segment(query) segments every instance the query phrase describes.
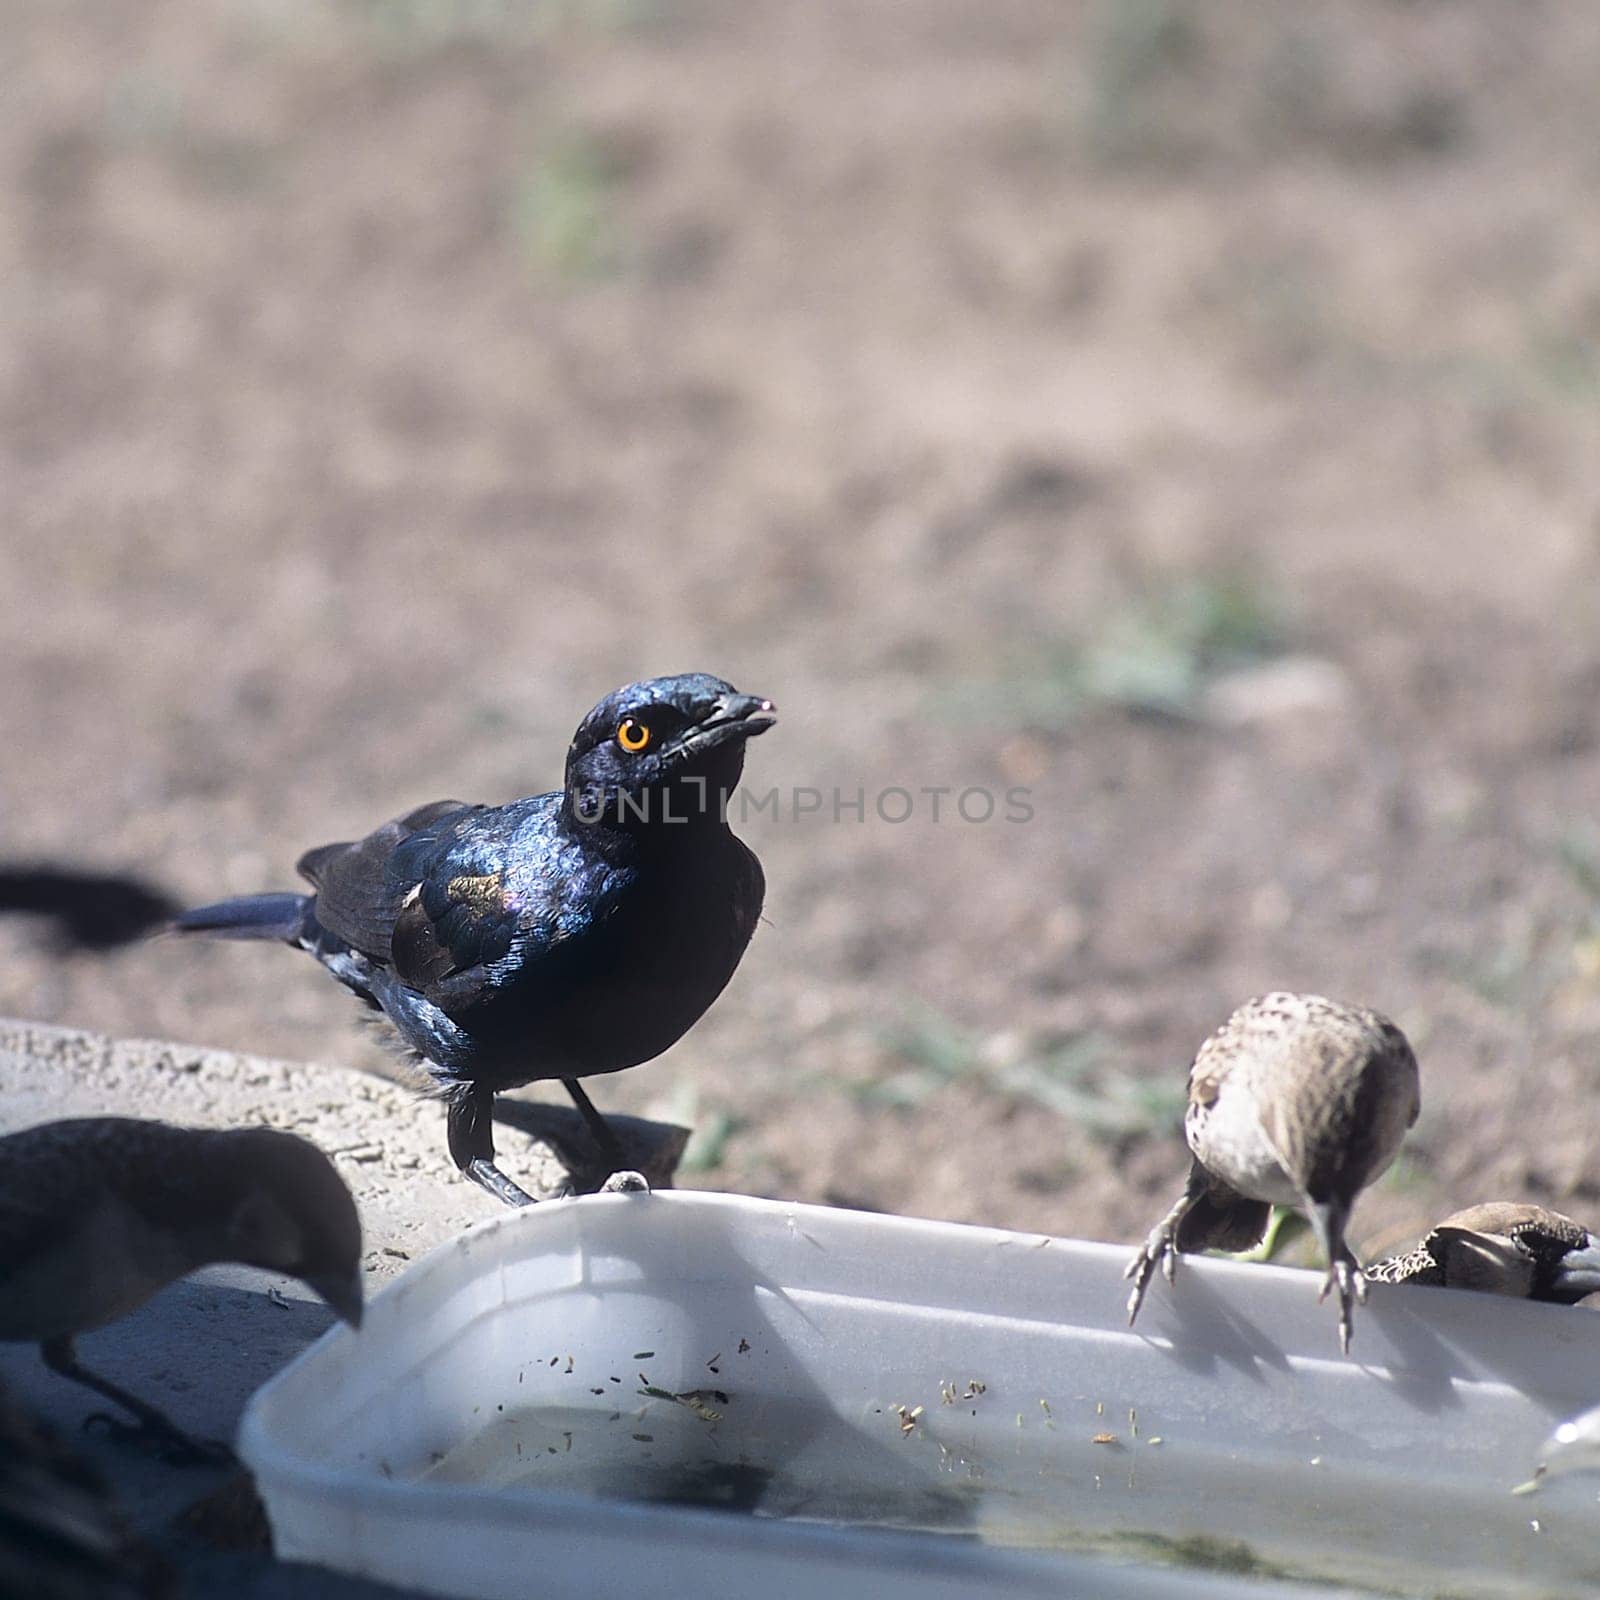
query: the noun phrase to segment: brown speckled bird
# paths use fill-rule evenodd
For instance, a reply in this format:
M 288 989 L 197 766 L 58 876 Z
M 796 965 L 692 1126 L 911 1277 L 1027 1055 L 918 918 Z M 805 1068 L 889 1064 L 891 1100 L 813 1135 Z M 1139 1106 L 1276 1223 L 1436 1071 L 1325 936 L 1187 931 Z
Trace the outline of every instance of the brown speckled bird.
M 1412 1250 L 1384 1258 L 1364 1269 L 1368 1280 L 1459 1288 L 1569 1305 L 1600 1289 L 1600 1239 L 1569 1217 L 1533 1204 L 1490 1202 L 1456 1212 L 1434 1227 Z
M 1173 1282 L 1178 1251 L 1249 1249 L 1263 1237 L 1273 1204 L 1295 1205 L 1306 1211 L 1329 1263 L 1321 1297 L 1338 1290 L 1340 1347 L 1348 1353 L 1353 1300 L 1365 1298 L 1365 1280 L 1344 1239 L 1355 1196 L 1388 1168 L 1419 1111 L 1418 1067 L 1402 1031 L 1377 1012 L 1313 995 L 1274 993 L 1246 1002 L 1200 1047 L 1191 1069 L 1184 1131 L 1194 1159 L 1184 1195 L 1151 1233 L 1125 1273 L 1135 1281 L 1128 1305 L 1131 1326 L 1158 1265 Z
M 159 1443 L 170 1460 L 185 1462 L 219 1459 L 227 1452 L 192 1440 L 160 1411 L 79 1364 L 73 1338 L 131 1312 L 175 1279 L 208 1264 L 236 1261 L 300 1278 L 349 1323 L 358 1326 L 362 1315 L 361 1230 L 354 1200 L 328 1158 L 304 1138 L 261 1127 L 221 1130 L 185 1129 L 153 1121 L 106 1117 L 48 1123 L 0 1138 L 0 1340 L 39 1342 L 44 1363 L 63 1376 L 86 1385 L 138 1418 L 137 1432 Z

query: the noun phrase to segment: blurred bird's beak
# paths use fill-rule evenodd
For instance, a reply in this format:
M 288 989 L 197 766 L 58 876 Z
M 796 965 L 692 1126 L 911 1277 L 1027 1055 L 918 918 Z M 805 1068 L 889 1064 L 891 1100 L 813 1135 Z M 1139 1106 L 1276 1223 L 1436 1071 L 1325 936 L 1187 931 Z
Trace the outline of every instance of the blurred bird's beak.
M 358 1267 L 352 1276 L 345 1277 L 329 1274 L 307 1277 L 305 1281 L 335 1312 L 343 1321 L 358 1330 L 362 1322 L 364 1307 L 363 1287 Z
M 1600 1290 L 1600 1241 L 1590 1234 L 1586 1247 L 1570 1251 L 1561 1259 L 1553 1278 L 1553 1285 L 1563 1298 L 1577 1299 Z

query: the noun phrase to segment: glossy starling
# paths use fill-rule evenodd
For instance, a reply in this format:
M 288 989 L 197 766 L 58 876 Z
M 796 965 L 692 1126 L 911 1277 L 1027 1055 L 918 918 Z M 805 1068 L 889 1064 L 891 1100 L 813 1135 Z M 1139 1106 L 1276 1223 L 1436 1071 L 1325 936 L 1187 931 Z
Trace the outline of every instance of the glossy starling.
M 1571 1306 L 1600 1288 L 1600 1241 L 1573 1219 L 1535 1205 L 1498 1202 L 1475 1206 L 1453 1214 L 1432 1229 L 1412 1250 L 1385 1258 L 1366 1267 L 1364 1276 L 1373 1281 L 1420 1284 L 1475 1290 Z
M 409 812 L 358 841 L 314 848 L 298 864 L 316 892 L 271 894 L 224 902 L 182 914 L 177 929 L 238 938 L 280 940 L 311 953 L 342 983 L 384 1014 L 425 1065 L 447 1105 L 449 1150 L 461 1170 L 509 1205 L 533 1199 L 495 1165 L 491 1126 L 494 1094 L 538 1080 L 561 1079 L 614 1170 L 623 1164 L 617 1142 L 578 1080 L 646 1063 L 678 1040 L 715 1000 L 735 971 L 759 918 L 765 886 L 759 862 L 727 826 L 727 805 L 742 772 L 746 742 L 775 722 L 774 705 L 703 673 L 633 683 L 606 697 L 583 719 L 567 752 L 564 789 L 494 807 L 442 801 Z M 644 1187 L 636 1174 L 617 1174 L 608 1186 Z
M 1247 1249 L 1262 1238 L 1274 1204 L 1295 1205 L 1306 1211 L 1329 1264 L 1320 1298 L 1337 1289 L 1341 1348 L 1348 1352 L 1353 1299 L 1365 1299 L 1365 1280 L 1344 1238 L 1355 1196 L 1388 1168 L 1419 1111 L 1418 1068 L 1402 1031 L 1378 1013 L 1312 995 L 1274 993 L 1246 1002 L 1200 1047 L 1190 1072 L 1185 1134 L 1194 1158 L 1185 1193 L 1151 1233 L 1125 1274 L 1135 1282 L 1128 1304 L 1131 1326 L 1158 1265 L 1174 1280 L 1178 1251 Z
M 53 1371 L 90 1387 L 139 1419 L 139 1429 L 177 1460 L 215 1459 L 222 1452 L 193 1442 L 160 1411 L 79 1364 L 73 1339 L 134 1310 L 171 1282 L 209 1263 L 236 1262 L 296 1276 L 322 1297 L 342 1319 L 358 1326 L 362 1315 L 361 1229 L 354 1201 L 327 1156 L 303 1138 L 262 1127 L 216 1130 L 187 1129 L 153 1121 L 105 1117 L 54 1122 L 0 1137 L 0 1340 L 39 1342 L 44 1361 Z

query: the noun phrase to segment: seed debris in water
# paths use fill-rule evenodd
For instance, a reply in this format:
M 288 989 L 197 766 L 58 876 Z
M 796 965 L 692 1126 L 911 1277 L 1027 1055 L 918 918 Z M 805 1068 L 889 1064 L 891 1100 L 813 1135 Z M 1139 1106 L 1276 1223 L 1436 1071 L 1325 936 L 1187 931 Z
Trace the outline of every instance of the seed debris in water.
M 651 1350 L 646 1350 L 634 1353 L 633 1360 L 641 1360 L 653 1358 L 657 1352 Z
M 909 1409 L 902 1404 L 891 1408 L 900 1419 L 900 1431 L 904 1434 L 910 1434 L 915 1428 L 925 1409 L 921 1404 Z
M 738 1353 L 743 1354 L 748 1353 L 751 1347 L 747 1339 L 741 1338 L 738 1347 Z
M 1091 1442 L 1098 1445 L 1115 1445 L 1120 1442 L 1114 1433 L 1102 1432 L 1092 1436 Z
M 723 1414 L 706 1403 L 707 1396 L 726 1406 L 730 1397 L 722 1390 L 695 1390 L 672 1392 L 647 1383 L 637 1392 L 651 1399 L 663 1400 L 684 1406 L 704 1422 L 714 1423 L 720 1420 Z

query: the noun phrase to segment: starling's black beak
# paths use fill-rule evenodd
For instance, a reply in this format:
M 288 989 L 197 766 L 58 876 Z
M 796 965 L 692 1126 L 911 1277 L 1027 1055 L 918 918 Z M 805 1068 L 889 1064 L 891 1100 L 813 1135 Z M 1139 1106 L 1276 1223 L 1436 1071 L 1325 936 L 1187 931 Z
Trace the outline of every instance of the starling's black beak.
M 1552 1276 L 1552 1289 L 1564 1300 L 1575 1301 L 1600 1290 L 1600 1240 L 1589 1234 L 1587 1246 L 1569 1251 L 1561 1259 Z
M 747 737 L 761 733 L 777 721 L 776 709 L 772 701 L 760 697 L 738 694 L 720 696 L 714 704 L 711 715 L 700 724 L 702 729 L 713 728 L 736 724 Z
M 760 735 L 777 721 L 776 709 L 772 701 L 757 696 L 729 693 L 718 697 L 700 720 L 684 732 L 677 742 L 674 754 L 699 755 L 733 741 Z
M 347 1277 L 332 1273 L 309 1276 L 304 1280 L 335 1312 L 345 1322 L 357 1330 L 361 1326 L 364 1309 L 363 1288 L 359 1268 Z

